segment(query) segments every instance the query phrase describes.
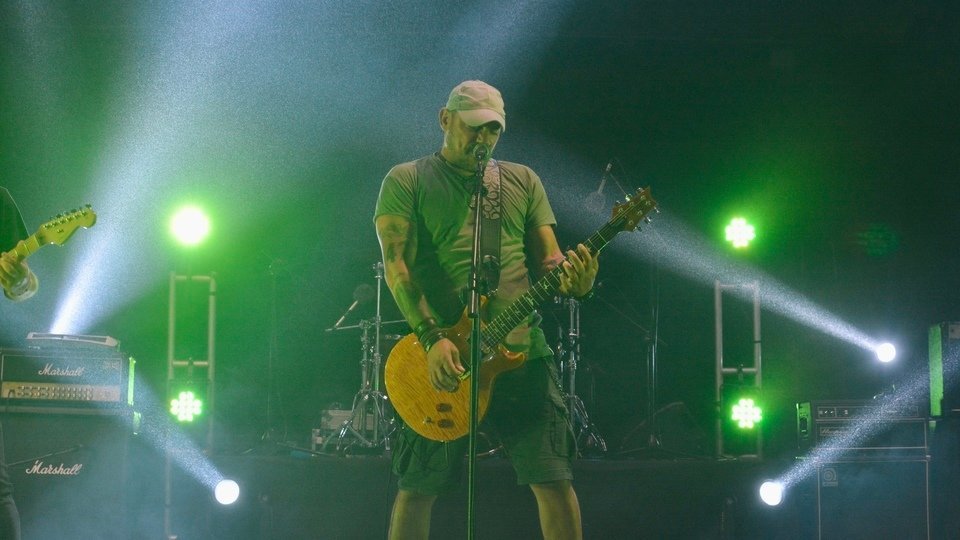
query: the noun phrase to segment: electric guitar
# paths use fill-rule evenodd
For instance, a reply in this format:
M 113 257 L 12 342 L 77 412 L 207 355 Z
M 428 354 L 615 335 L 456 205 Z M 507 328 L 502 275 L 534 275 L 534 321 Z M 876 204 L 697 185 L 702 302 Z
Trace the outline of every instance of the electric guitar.
M 96 215 L 89 204 L 80 209 L 61 214 L 40 226 L 35 233 L 18 243 L 9 253 L 14 255 L 18 261 L 22 261 L 45 245 L 51 244 L 62 245 L 80 228 L 90 228 L 96 223 Z
M 416 335 L 411 333 L 400 340 L 389 354 L 385 368 L 385 385 L 393 407 L 410 428 L 428 439 L 439 441 L 450 441 L 468 434 L 470 425 L 470 371 L 461 376 L 461 383 L 454 393 L 434 389 L 429 378 L 426 354 Z M 481 359 L 479 372 L 478 415 L 482 419 L 487 409 L 495 378 L 501 373 L 517 368 L 526 361 L 526 354 L 509 352 L 501 343 L 509 332 L 528 319 L 537 306 L 554 297 L 559 288 L 563 269 L 558 265 L 539 280 L 528 290 L 491 321 L 482 327 Z M 611 220 L 583 243 L 596 255 L 621 231 L 633 231 L 657 207 L 647 187 L 628 198 L 626 202 L 614 206 Z M 459 321 L 445 331 L 446 336 L 455 344 L 465 365 L 469 368 L 471 351 L 469 343 L 472 324 L 465 309 Z

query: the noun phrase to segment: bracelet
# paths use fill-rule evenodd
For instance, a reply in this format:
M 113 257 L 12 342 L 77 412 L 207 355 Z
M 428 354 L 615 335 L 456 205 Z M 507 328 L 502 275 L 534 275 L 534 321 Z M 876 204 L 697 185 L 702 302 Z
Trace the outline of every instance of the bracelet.
M 15 302 L 19 302 L 27 299 L 36 294 L 39 284 L 37 281 L 37 275 L 32 272 L 30 272 L 25 279 L 11 287 L 3 290 L 3 295 Z
M 579 302 L 583 302 L 588 301 L 594 297 L 596 293 L 596 287 L 592 287 L 587 293 L 582 296 L 573 298 Z
M 436 327 L 426 332 L 420 342 L 426 352 L 429 352 L 433 345 L 434 345 L 441 340 L 447 337 L 445 332 L 442 328 Z
M 8 289 L 4 291 L 5 295 L 8 298 L 14 300 L 18 300 L 25 296 L 31 289 L 31 273 L 28 272 L 24 277 L 24 278 L 17 283 L 13 285 Z
M 431 317 L 424 320 L 417 326 L 414 332 L 425 351 L 429 352 L 430 348 L 439 341 L 447 336 L 444 331 L 438 324 L 435 319 Z
M 437 322 L 434 318 L 430 317 L 425 319 L 414 329 L 414 333 L 418 338 L 419 341 L 423 342 L 425 334 L 431 330 L 439 328 Z

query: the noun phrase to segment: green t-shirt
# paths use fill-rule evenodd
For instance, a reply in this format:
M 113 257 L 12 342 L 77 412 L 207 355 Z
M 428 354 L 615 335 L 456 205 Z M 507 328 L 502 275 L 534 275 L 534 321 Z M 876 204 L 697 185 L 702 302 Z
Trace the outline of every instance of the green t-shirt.
M 461 294 L 468 284 L 471 263 L 473 227 L 475 213 L 470 207 L 474 178 L 463 176 L 435 154 L 412 162 L 403 163 L 393 167 L 384 179 L 378 200 L 375 215 L 397 215 L 409 219 L 417 228 L 417 256 L 411 271 L 439 320 L 446 326 L 453 325 L 462 314 L 464 304 Z M 499 162 L 501 181 L 500 189 L 501 211 L 500 279 L 496 294 L 488 300 L 486 319 L 491 320 L 530 287 L 524 240 L 526 232 L 544 225 L 555 225 L 556 221 L 540 179 L 530 168 L 516 163 Z M 545 356 L 550 353 L 539 327 L 529 332 L 524 324 L 505 339 L 512 350 L 528 350 L 531 357 Z

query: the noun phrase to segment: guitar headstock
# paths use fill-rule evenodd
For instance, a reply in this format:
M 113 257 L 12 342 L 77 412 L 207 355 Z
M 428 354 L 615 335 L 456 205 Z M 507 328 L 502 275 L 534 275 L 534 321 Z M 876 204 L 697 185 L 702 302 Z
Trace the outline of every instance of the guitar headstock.
M 638 189 L 635 194 L 626 197 L 626 202 L 615 204 L 612 213 L 613 218 L 611 222 L 618 222 L 622 231 L 634 231 L 639 225 L 642 219 L 649 221 L 648 215 L 652 212 L 656 210 L 657 204 L 650 194 L 650 188 Z
M 58 215 L 54 218 L 40 226 L 35 235 L 40 245 L 49 244 L 63 245 L 79 228 L 88 228 L 93 226 L 96 222 L 97 216 L 89 204 L 79 209 L 74 210 Z

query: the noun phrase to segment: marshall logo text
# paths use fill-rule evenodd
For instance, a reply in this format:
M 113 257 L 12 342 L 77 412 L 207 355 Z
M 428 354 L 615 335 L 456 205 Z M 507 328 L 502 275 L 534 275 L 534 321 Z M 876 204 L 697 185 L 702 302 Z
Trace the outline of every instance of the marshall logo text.
M 41 460 L 36 460 L 33 465 L 25 470 L 25 473 L 29 475 L 46 475 L 69 476 L 78 476 L 84 466 L 81 462 L 68 467 L 62 463 L 56 466 L 43 463 Z
M 54 367 L 52 363 L 47 363 L 42 369 L 38 371 L 38 374 L 42 376 L 56 376 L 77 377 L 81 377 L 84 375 L 85 367 L 65 368 Z

